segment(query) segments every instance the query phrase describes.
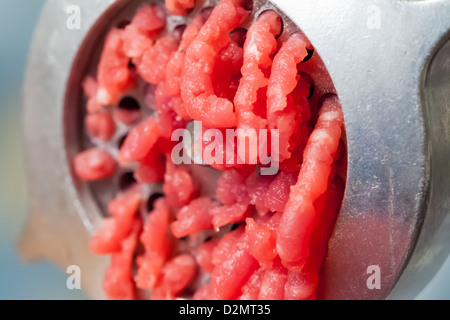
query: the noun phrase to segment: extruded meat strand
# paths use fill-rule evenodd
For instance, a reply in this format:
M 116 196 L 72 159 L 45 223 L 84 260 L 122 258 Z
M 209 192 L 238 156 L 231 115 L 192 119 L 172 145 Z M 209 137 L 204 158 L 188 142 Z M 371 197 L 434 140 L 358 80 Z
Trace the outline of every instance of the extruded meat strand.
M 168 200 L 170 204 L 176 207 L 180 208 L 186 205 L 192 200 L 194 196 L 197 191 L 191 176 L 187 169 L 183 166 L 176 166 L 170 161 L 166 161 L 166 171 L 164 177 L 164 181 L 163 190 L 166 195 Z
M 166 23 L 166 16 L 163 8 L 158 5 L 154 4 L 146 4 L 140 8 L 134 16 L 130 24 L 134 26 L 141 32 L 149 37 L 154 37 L 165 27 Z
M 214 266 L 212 259 L 213 252 L 219 241 L 217 238 L 214 238 L 208 241 L 207 241 L 198 247 L 196 255 L 196 260 L 198 265 L 202 268 L 205 273 L 209 273 L 213 270 Z
M 210 213 L 212 216 L 212 222 L 215 230 L 217 230 L 221 227 L 227 224 L 241 222 L 254 213 L 254 209 L 250 204 L 250 198 L 247 192 L 247 188 L 245 184 L 246 176 L 241 174 L 238 170 L 232 169 L 234 170 L 225 171 L 219 179 L 217 184 L 216 197 L 224 204 L 211 209 Z
M 227 233 L 221 238 L 219 242 L 215 247 L 212 254 L 212 264 L 217 267 L 229 254 L 231 249 L 242 235 L 243 235 L 244 231 L 244 227 L 240 227 L 235 230 L 231 232 Z
M 219 206 L 211 209 L 210 213 L 212 216 L 212 222 L 214 230 L 218 231 L 222 227 L 228 224 L 232 223 L 236 223 L 244 221 L 247 217 L 252 216 L 254 212 L 253 208 L 247 203 L 236 203 L 232 205 Z
M 344 192 L 344 183 L 339 176 L 335 176 L 326 194 L 322 195 L 316 202 L 316 210 L 321 213 L 317 218 L 317 226 L 311 234 L 311 238 L 309 243 L 311 255 L 305 265 L 298 271 L 291 270 L 288 274 L 288 280 L 285 289 L 285 299 L 294 300 L 310 300 L 316 298 L 316 289 L 319 283 L 319 270 L 322 264 L 326 254 L 326 244 L 335 223 Z
M 270 185 L 265 195 L 264 202 L 265 206 L 272 212 L 284 212 L 286 204 L 288 201 L 291 190 L 291 186 L 297 183 L 298 173 L 294 172 L 285 172 L 281 171 L 275 178 Z
M 241 71 L 240 71 L 243 61 L 243 50 L 236 42 L 233 38 L 230 38 L 230 42 L 219 52 L 217 61 L 214 67 L 212 79 L 214 91 L 219 98 L 224 98 L 230 101 L 233 101 L 241 78 Z
M 264 270 L 263 268 L 259 268 L 253 273 L 246 283 L 242 286 L 241 290 L 242 294 L 239 298 L 239 300 L 258 300 L 261 286 L 262 279 L 264 275 Z
M 167 88 L 169 81 L 163 81 L 158 84 L 154 93 L 154 108 L 156 109 L 158 120 L 159 130 L 161 137 L 165 139 L 168 145 L 171 145 L 171 137 L 173 132 L 178 129 L 184 129 L 187 125 L 187 121 L 183 117 L 179 116 L 178 112 L 184 112 L 184 104 L 180 97 L 170 96 L 167 91 Z
M 307 44 L 303 35 L 296 33 L 289 37 L 287 41 L 283 44 L 273 60 L 272 71 L 269 80 L 269 85 L 267 94 L 268 102 L 268 110 L 270 114 L 281 111 L 287 107 L 287 97 L 296 88 L 298 81 L 298 76 L 297 65 L 307 56 L 307 52 L 306 48 Z
M 123 43 L 123 51 L 126 56 L 130 59 L 140 59 L 149 48 L 153 45 L 154 41 L 154 36 L 150 37 L 147 33 L 142 31 L 135 25 L 132 23 L 126 26 L 121 35 Z
M 278 261 L 272 269 L 266 269 L 262 278 L 260 290 L 258 298 L 260 300 L 284 300 L 285 285 L 288 277 L 288 272 L 286 268 Z
M 259 266 L 257 260 L 250 254 L 245 234 L 242 234 L 227 251 L 227 253 L 214 268 L 211 275 L 211 281 L 214 291 L 215 296 L 219 299 L 225 300 L 230 299 L 236 299 L 241 293 L 241 288 L 248 280 L 253 273 Z
M 291 94 L 297 86 L 299 79 L 297 65 L 307 56 L 306 43 L 303 35 L 295 33 L 283 44 L 274 59 L 269 80 L 267 92 L 267 102 L 268 124 L 270 129 L 278 129 L 280 138 L 279 155 L 280 161 L 290 158 L 289 142 L 296 129 L 297 123 L 296 118 L 297 114 L 294 109 Z
M 219 200 L 225 205 L 231 205 L 237 203 L 249 203 L 249 198 L 247 192 L 247 188 L 245 184 L 246 179 L 245 175 L 242 175 L 238 170 L 232 169 L 233 170 L 224 171 L 219 179 L 217 184 L 216 195 Z
M 186 110 L 190 117 L 196 120 L 202 121 L 207 126 L 213 128 L 218 128 L 231 127 L 236 125 L 236 120 L 233 103 L 227 99 L 215 96 L 212 80 L 212 73 L 220 51 L 230 42 L 229 33 L 241 24 L 249 14 L 241 5 L 242 0 L 222 0 L 216 6 L 196 37 L 189 46 L 186 53 L 184 66 L 181 81 L 181 96 L 186 104 Z
M 154 207 L 153 211 L 148 213 L 147 223 L 145 224 L 143 232 L 140 239 L 145 248 L 149 251 L 160 252 L 164 247 L 164 245 L 167 241 L 167 235 L 169 224 L 171 217 L 170 207 L 165 199 L 162 198 L 155 201 Z
M 269 68 L 272 64 L 272 56 L 275 52 L 278 46 L 276 38 L 281 32 L 282 24 L 281 17 L 275 12 L 270 10 L 265 12 L 252 24 L 247 33 L 247 37 L 244 46 L 244 59 L 241 71 L 242 75 L 234 101 L 236 112 L 238 127 L 244 130 L 251 129 L 265 129 L 267 120 L 263 118 L 255 113 L 254 106 L 258 99 L 258 91 L 263 88 L 267 87 L 269 80 L 267 75 Z M 237 151 L 241 159 L 245 159 L 246 150 L 243 148 Z M 238 136 L 240 146 L 246 146 L 242 136 Z
M 312 128 L 310 120 L 311 118 L 310 104 L 308 98 L 310 89 L 313 85 L 309 76 L 301 71 L 299 81 L 296 87 L 288 99 L 288 106 L 286 112 L 287 114 L 291 113 L 295 113 L 294 121 L 298 124 L 290 130 L 291 134 L 289 140 L 284 143 L 280 144 L 280 148 L 287 148 L 290 154 L 290 158 L 283 160 L 280 165 L 280 170 L 283 171 L 298 172 L 303 161 L 303 154 L 308 138 L 311 134 Z
M 179 43 L 177 39 L 172 36 L 166 36 L 160 38 L 149 48 L 145 51 L 141 59 L 132 61 L 136 64 L 138 73 L 146 82 L 153 84 L 158 84 L 165 80 L 167 64 L 173 53 L 177 51 Z
M 315 292 L 319 277 L 317 273 L 311 272 L 309 271 L 307 265 L 303 270 L 299 272 L 293 271 L 288 271 L 286 284 L 285 285 L 284 300 L 315 300 Z
M 140 199 L 140 186 L 135 186 L 130 188 L 124 193 L 118 195 L 108 204 L 108 211 L 111 216 L 104 219 L 102 228 L 97 231 L 91 239 L 90 244 L 91 251 L 101 255 L 113 253 L 117 251 L 120 246 L 122 241 L 128 236 L 132 229 L 133 221 L 139 207 Z
M 204 23 L 204 16 L 200 14 L 195 17 L 187 27 L 183 33 L 181 41 L 179 46 L 177 52 L 173 54 L 167 65 L 166 73 L 167 89 L 167 94 L 173 96 L 180 96 L 180 80 L 185 59 L 186 50 L 192 42 L 195 39 Z
M 277 232 L 277 250 L 281 258 L 284 265 L 291 265 L 295 264 L 299 267 L 305 264 L 306 260 L 310 255 L 309 244 L 310 236 L 314 229 L 317 218 L 317 213 L 314 207 L 314 203 L 320 196 L 326 192 L 328 185 L 328 180 L 332 170 L 333 158 L 338 148 L 339 142 L 341 135 L 341 129 L 344 121 L 341 107 L 336 97 L 335 96 L 325 99 L 319 113 L 319 118 L 314 130 L 309 138 L 304 155 L 304 160 L 297 183 L 292 187 L 288 202 L 285 208 L 279 228 Z
M 256 167 L 256 164 L 245 164 L 245 162 L 238 159 L 236 144 L 237 133 L 227 134 L 227 129 L 222 128 L 220 129 L 214 128 L 211 129 L 202 124 L 201 147 L 202 158 L 206 164 L 209 165 L 213 168 L 222 171 L 226 171 L 232 169 L 242 172 L 247 172 L 254 171 Z
M 102 105 L 106 105 L 113 104 L 118 102 L 121 94 L 134 86 L 136 79 L 135 71 L 129 68 L 129 57 L 123 52 L 123 41 L 122 36 L 123 30 L 117 29 L 113 29 L 108 33 L 97 70 L 97 80 L 98 84 L 97 97 L 97 102 Z
M 236 112 L 238 120 L 239 127 L 248 127 L 257 129 L 266 127 L 265 121 L 253 113 L 253 105 L 257 99 L 257 94 L 258 90 L 268 85 L 269 80 L 265 72 L 272 64 L 272 56 L 275 52 L 278 45 L 276 39 L 281 30 L 282 24 L 280 16 L 272 10 L 265 12 L 252 24 L 247 33 L 247 37 L 244 46 L 244 59 L 242 69 L 242 78 L 240 82 L 238 92 L 235 99 Z
M 181 291 L 187 287 L 196 274 L 197 270 L 197 265 L 194 258 L 188 254 L 182 254 L 170 260 L 164 267 L 162 271 L 162 275 L 160 280 L 155 287 L 152 293 L 152 299 L 160 300 L 163 299 L 174 299 Z
M 208 230 L 213 228 L 212 220 L 212 216 L 210 213 L 211 209 L 216 206 L 209 197 L 205 197 L 192 200 L 189 204 L 180 209 L 180 210 L 177 214 L 176 220 L 171 224 L 171 228 L 172 232 L 175 237 L 180 238 L 199 232 L 203 230 Z
M 322 196 L 323 200 L 319 199 L 318 202 L 324 202 L 320 205 L 316 205 L 317 210 L 321 213 L 317 217 L 318 220 L 316 228 L 312 232 L 309 245 L 310 249 L 310 253 L 309 264 L 311 265 L 311 269 L 318 273 L 326 254 L 327 246 L 327 241 L 330 236 L 335 224 L 341 205 L 344 193 L 345 185 L 341 177 L 335 174 L 333 179 L 332 177 L 327 193 Z
M 276 258 L 277 258 L 276 243 L 276 231 L 279 226 L 281 217 L 281 213 L 277 213 L 268 218 L 267 216 L 259 217 L 255 220 L 249 217 L 246 221 L 246 225 L 245 232 L 248 238 L 248 244 L 250 251 L 255 258 L 264 269 L 271 269 Z M 268 221 L 257 221 L 260 220 L 267 220 Z
M 277 255 L 276 248 L 276 234 L 275 230 L 271 230 L 267 225 L 259 225 L 251 218 L 246 218 L 246 233 L 248 237 L 249 249 L 253 256 L 257 259 L 261 266 L 267 269 L 272 269 L 273 261 Z
M 159 137 L 159 128 L 157 119 L 151 116 L 150 116 L 139 125 L 131 130 L 128 135 L 124 142 L 124 143 L 119 152 L 118 158 L 118 162 L 140 161 L 144 159 L 152 149 Z
M 138 219 L 134 219 L 132 231 L 128 237 L 122 241 L 120 251 L 112 254 L 111 257 L 111 263 L 106 271 L 102 286 L 109 299 L 116 300 L 133 300 L 136 298 L 135 293 L 136 286 L 132 277 L 132 268 L 134 253 L 137 245 L 138 239 L 142 226 L 142 222 Z
M 256 209 L 260 215 L 264 215 L 271 210 L 265 205 L 267 193 L 275 177 L 270 175 L 262 176 L 258 173 L 254 172 L 247 178 L 245 182 L 248 194 L 250 198 L 250 204 L 255 205 Z
M 186 50 L 187 48 L 195 38 L 203 25 L 205 20 L 203 14 L 198 14 L 186 28 L 183 33 L 178 50 L 174 53 L 172 55 L 167 63 L 166 69 L 165 82 L 158 87 L 157 91 L 162 92 L 167 96 L 171 97 L 166 103 L 171 105 L 171 109 L 176 112 L 176 116 L 183 118 L 181 119 L 189 120 L 191 119 L 185 109 L 184 103 L 180 96 L 180 84 L 183 66 L 184 65 Z
M 149 213 L 144 229 L 140 237 L 140 240 L 146 252 L 138 258 L 137 262 L 138 266 L 138 270 L 136 278 L 138 288 L 150 289 L 155 286 L 159 277 L 162 268 L 169 256 L 170 252 L 170 239 L 168 233 L 169 224 L 171 217 L 170 208 L 166 200 L 162 198 L 155 201 L 154 210 Z
M 158 183 L 163 182 L 164 178 L 166 160 L 163 154 L 156 151 L 158 150 L 153 150 L 142 160 L 137 168 L 134 173 L 134 178 L 140 183 L 147 184 Z
M 147 50 L 149 50 L 153 44 L 155 39 L 164 28 L 166 24 L 166 19 L 164 11 L 160 6 L 153 4 L 148 4 L 141 7 L 132 20 L 131 23 L 126 26 L 122 34 L 123 46 L 123 51 L 128 58 L 139 61 Z

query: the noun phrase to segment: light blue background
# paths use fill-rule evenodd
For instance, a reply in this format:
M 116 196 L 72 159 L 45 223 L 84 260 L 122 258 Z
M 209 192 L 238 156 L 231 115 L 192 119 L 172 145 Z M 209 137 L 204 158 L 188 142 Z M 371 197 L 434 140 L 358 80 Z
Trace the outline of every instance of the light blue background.
M 0 299 L 81 299 L 85 297 L 81 291 L 66 289 L 66 282 L 67 276 L 63 271 L 51 264 L 44 262 L 37 263 L 30 266 L 22 264 L 15 250 L 15 242 L 26 218 L 27 200 L 21 142 L 21 88 L 28 48 L 37 19 L 44 0 L 0 0 L 0 140 Z M 425 299 L 450 299 L 450 260 L 449 258 L 443 268 L 418 298 Z

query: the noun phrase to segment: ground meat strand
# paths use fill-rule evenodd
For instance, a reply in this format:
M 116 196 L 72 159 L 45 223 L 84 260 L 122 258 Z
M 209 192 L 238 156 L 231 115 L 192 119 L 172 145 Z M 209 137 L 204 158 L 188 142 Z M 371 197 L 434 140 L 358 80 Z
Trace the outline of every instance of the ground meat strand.
M 164 183 L 163 190 L 166 195 L 168 200 L 171 205 L 175 207 L 180 208 L 188 204 L 194 197 L 196 192 L 196 188 L 193 181 L 191 176 L 187 169 L 183 166 L 176 166 L 170 161 L 166 161 L 166 171 L 164 177 Z
M 306 43 L 303 35 L 296 33 L 289 37 L 289 39 L 284 43 L 275 57 L 273 63 L 267 91 L 267 103 L 268 123 L 270 129 L 278 129 L 280 138 L 279 155 L 280 161 L 290 158 L 291 154 L 289 150 L 289 142 L 296 129 L 296 125 L 299 121 L 295 121 L 297 114 L 293 106 L 291 94 L 297 86 L 299 78 L 298 74 L 297 65 L 307 56 Z
M 248 242 L 250 251 L 255 258 L 264 269 L 272 269 L 274 261 L 277 256 L 276 245 L 276 231 L 282 214 L 276 214 L 271 217 L 269 221 L 261 225 L 260 225 L 253 219 L 249 217 L 246 221 L 246 233 L 248 237 Z
M 166 68 L 167 64 L 173 53 L 177 52 L 178 46 L 178 40 L 172 36 L 166 36 L 158 39 L 155 44 L 146 50 L 141 59 L 135 62 L 139 74 L 143 79 L 149 83 L 154 84 L 158 84 L 165 80 L 166 74 Z
M 212 80 L 212 74 L 217 57 L 219 53 L 230 41 L 229 33 L 241 24 L 248 15 L 248 11 L 244 10 L 241 6 L 241 0 L 221 0 L 213 10 L 210 16 L 188 48 L 186 54 L 181 83 L 181 96 L 186 105 L 186 111 L 192 119 L 202 121 L 207 127 L 216 128 L 231 127 L 236 125 L 236 120 L 233 103 L 227 99 L 218 97 L 214 92 Z
M 284 300 L 284 294 L 288 271 L 278 260 L 273 268 L 265 270 L 264 274 L 261 280 L 261 285 L 258 300 Z
M 138 126 L 132 129 L 125 140 L 124 143 L 119 152 L 118 158 L 118 162 L 140 161 L 144 159 L 149 153 L 152 149 L 156 143 L 159 137 L 159 128 L 157 119 L 153 117 L 150 117 L 145 120 Z
M 97 91 L 97 102 L 102 105 L 106 105 L 113 104 L 118 102 L 121 94 L 134 86 L 136 79 L 135 71 L 129 68 L 129 59 L 123 50 L 123 41 L 122 36 L 123 30 L 115 29 L 108 34 L 100 60 L 97 73 L 98 90 Z
M 170 239 L 168 235 L 168 228 L 171 215 L 170 208 L 166 200 L 162 198 L 155 202 L 153 211 L 149 213 L 144 229 L 140 237 L 140 240 L 146 252 L 137 259 L 138 269 L 136 280 L 138 288 L 149 289 L 154 287 L 158 281 L 161 270 L 169 256 L 170 252 Z
M 139 207 L 141 190 L 139 186 L 135 186 L 129 188 L 126 192 L 119 195 L 109 203 L 108 210 L 110 217 L 104 219 L 102 228 L 98 230 L 91 239 L 90 247 L 93 252 L 97 254 L 108 254 L 116 252 L 119 248 L 123 240 L 128 236 L 132 229 L 133 221 Z
M 188 254 L 182 254 L 169 261 L 163 268 L 161 278 L 155 287 L 152 293 L 152 299 L 159 300 L 163 299 L 170 300 L 175 298 L 182 290 L 186 288 L 195 276 L 197 271 L 197 266 L 194 258 Z
M 318 219 L 317 226 L 312 233 L 309 243 L 310 249 L 310 256 L 304 267 L 299 271 L 289 271 L 288 276 L 288 280 L 285 287 L 285 299 L 294 300 L 311 300 L 316 298 L 315 292 L 319 282 L 319 271 L 326 253 L 326 244 L 335 223 L 339 211 L 343 196 L 344 190 L 344 183 L 340 177 L 335 176 L 326 194 L 321 196 L 316 203 L 316 210 L 321 214 L 316 218 Z
M 267 120 L 256 114 L 254 108 L 258 98 L 258 91 L 268 86 L 268 73 L 269 69 L 272 64 L 272 56 L 275 52 L 278 46 L 276 38 L 281 31 L 282 25 L 281 17 L 275 12 L 270 10 L 262 14 L 249 28 L 244 46 L 244 59 L 241 71 L 242 75 L 234 101 L 238 126 L 241 129 L 265 129 Z M 242 136 L 238 136 L 239 142 L 242 147 L 238 152 L 239 156 L 244 159 L 247 152 L 245 148 L 245 142 Z M 249 161 L 255 163 L 256 159 L 249 159 Z
M 186 50 L 191 43 L 196 37 L 204 23 L 204 17 L 200 14 L 195 17 L 189 25 L 188 25 L 183 33 L 181 41 L 177 51 L 172 55 L 167 64 L 166 71 L 166 80 L 164 84 L 164 93 L 169 96 L 172 96 L 171 102 L 172 104 L 172 108 L 176 113 L 179 116 L 187 120 L 191 120 L 185 109 L 184 103 L 180 96 L 180 84 L 183 66 L 184 66 Z
M 105 276 L 103 282 L 103 288 L 108 298 L 114 300 L 132 300 L 136 299 L 135 290 L 136 288 L 135 283 L 132 277 L 132 268 L 134 253 L 136 249 L 138 239 L 142 226 L 142 222 L 138 219 L 134 219 L 132 231 L 128 237 L 123 240 L 119 251 L 111 255 L 111 263 L 105 273 Z
M 153 4 L 149 4 L 141 7 L 132 19 L 131 23 L 126 26 L 122 34 L 123 46 L 123 51 L 127 57 L 132 59 L 137 62 L 153 44 L 155 39 L 165 26 L 166 22 L 166 19 L 164 11 L 160 6 Z
M 180 238 L 199 232 L 199 231 L 212 229 L 213 226 L 212 221 L 212 216 L 209 211 L 215 206 L 211 199 L 207 197 L 202 198 L 198 198 L 190 202 L 190 204 L 185 206 L 177 213 L 177 217 L 176 221 L 171 224 L 171 230 L 175 237 Z
M 214 267 L 214 265 L 212 262 L 212 258 L 213 252 L 219 241 L 217 238 L 215 238 L 208 241 L 203 244 L 198 248 L 196 256 L 196 260 L 198 264 L 203 270 L 206 273 L 211 273 Z
M 343 116 L 341 107 L 336 97 L 332 96 L 324 101 L 319 113 L 319 119 L 305 149 L 304 160 L 297 183 L 292 187 L 288 202 L 285 208 L 277 234 L 277 250 L 285 266 L 301 268 L 310 255 L 309 242 L 311 234 L 316 226 L 317 214 L 313 203 L 327 190 L 328 180 L 332 171 L 333 158 L 338 148 L 343 122 Z
M 245 234 L 240 230 L 241 235 L 231 247 L 226 251 L 228 251 L 219 264 L 216 265 L 211 275 L 211 281 L 213 288 L 215 297 L 219 299 L 236 299 L 241 293 L 241 288 L 248 280 L 253 273 L 258 267 L 258 263 L 250 253 L 248 248 Z
M 258 300 L 261 286 L 262 279 L 264 275 L 264 268 L 260 268 L 255 271 L 244 285 L 243 285 L 241 290 L 242 294 L 239 298 L 239 300 Z

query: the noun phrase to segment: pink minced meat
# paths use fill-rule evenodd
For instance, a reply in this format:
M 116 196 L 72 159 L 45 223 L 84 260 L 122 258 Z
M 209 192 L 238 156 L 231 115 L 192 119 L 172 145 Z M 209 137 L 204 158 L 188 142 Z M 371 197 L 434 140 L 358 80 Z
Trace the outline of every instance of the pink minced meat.
M 228 33 L 232 31 L 242 23 L 248 15 L 248 11 L 241 7 L 241 0 L 224 0 L 219 2 L 212 12 L 209 18 L 203 26 L 197 36 L 188 48 L 186 53 L 181 85 L 181 96 L 186 104 L 186 111 L 192 119 L 202 121 L 207 127 L 230 127 L 236 124 L 236 120 L 233 103 L 225 98 L 220 98 L 215 94 L 211 77 L 217 57 L 220 51 L 231 41 Z
M 344 120 L 341 108 L 335 96 L 325 100 L 320 112 L 318 121 L 308 141 L 304 155 L 304 161 L 297 182 L 292 188 L 277 234 L 277 251 L 285 265 L 297 270 L 305 264 L 310 252 L 308 244 L 311 234 L 315 227 L 317 213 L 314 207 L 314 202 L 328 189 L 328 181 L 332 172 L 333 158 L 338 148 L 341 135 L 341 129 Z
M 87 76 L 82 84 L 86 99 L 85 132 L 98 147 L 87 147 L 73 159 L 73 171 L 80 180 L 88 182 L 111 178 L 117 173 L 131 170 L 136 181 L 116 195 L 108 205 L 108 216 L 91 240 L 90 247 L 95 254 L 111 256 L 111 266 L 106 270 L 103 288 L 110 299 L 172 299 L 189 296 L 195 299 L 295 299 L 300 300 L 315 299 L 320 269 L 327 251 L 327 243 L 339 212 L 345 188 L 346 150 L 342 111 L 337 96 L 327 94 L 331 86 L 321 72 L 322 65 L 316 53 L 304 61 L 313 48 L 303 34 L 289 28 L 284 30 L 281 16 L 273 10 L 264 11 L 246 31 L 241 24 L 250 14 L 245 0 L 222 0 L 214 7 L 200 11 L 185 28 L 181 26 L 166 31 L 168 13 L 186 16 L 195 5 L 194 0 L 166 0 L 166 8 L 155 4 L 144 4 L 126 27 L 112 29 L 106 37 L 96 76 Z M 191 120 L 202 121 L 202 131 L 198 142 L 203 153 L 215 137 L 210 129 L 216 129 L 225 137 L 227 129 L 278 129 L 280 138 L 278 173 L 273 176 L 260 175 L 263 158 L 250 159 L 251 152 L 259 147 L 229 149 L 235 142 L 232 136 L 223 140 L 218 151 L 205 160 L 243 159 L 244 163 L 207 163 L 213 168 L 222 172 L 215 189 L 202 183 L 209 178 L 194 176 L 195 169 L 187 164 L 175 165 L 170 155 L 176 143 L 170 139 L 175 129 L 185 129 Z M 118 102 L 131 95 L 129 90 L 142 92 L 148 110 L 119 108 Z M 163 194 L 155 201 L 142 198 L 148 184 L 162 184 Z M 128 132 L 118 152 L 104 150 L 103 146 L 113 143 L 125 125 Z

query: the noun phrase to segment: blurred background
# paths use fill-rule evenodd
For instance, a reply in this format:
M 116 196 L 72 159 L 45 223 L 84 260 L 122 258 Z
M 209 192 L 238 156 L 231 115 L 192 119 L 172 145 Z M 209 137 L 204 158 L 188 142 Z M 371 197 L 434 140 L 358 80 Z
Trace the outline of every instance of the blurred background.
M 26 220 L 27 206 L 26 181 L 22 146 L 21 99 L 22 82 L 26 64 L 28 47 L 30 43 L 35 25 L 38 19 L 40 10 L 46 0 L 0 0 L 0 145 L 0 299 L 85 299 L 86 297 L 81 290 L 68 290 L 66 286 L 67 274 L 62 270 L 50 263 L 43 261 L 28 265 L 21 262 L 15 247 L 20 232 Z M 450 299 L 450 258 L 431 282 L 417 298 L 422 299 Z

